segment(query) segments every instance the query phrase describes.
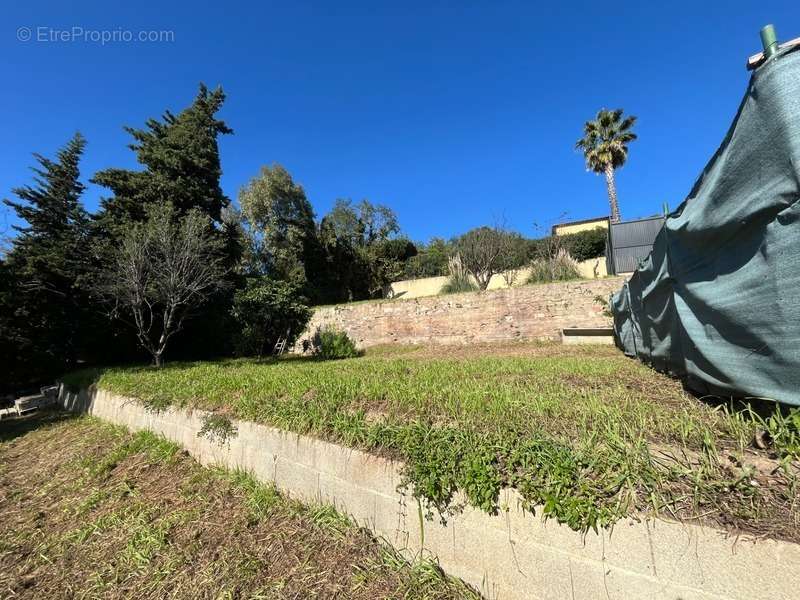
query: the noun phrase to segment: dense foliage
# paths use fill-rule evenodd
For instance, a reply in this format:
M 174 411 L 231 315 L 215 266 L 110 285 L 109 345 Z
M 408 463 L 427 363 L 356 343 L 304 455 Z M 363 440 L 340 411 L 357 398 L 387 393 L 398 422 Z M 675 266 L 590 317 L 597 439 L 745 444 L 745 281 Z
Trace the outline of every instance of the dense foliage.
M 111 190 L 113 195 L 102 202 L 100 217 L 120 221 L 138 221 L 143 219 L 148 205 L 169 200 L 181 214 L 195 208 L 203 212 L 216 222 L 220 222 L 222 211 L 230 202 L 220 188 L 221 166 L 217 141 L 218 136 L 233 133 L 226 123 L 215 116 L 225 102 L 225 95 L 221 88 L 211 91 L 201 84 L 194 102 L 177 116 L 167 110 L 161 119 L 148 119 L 144 129 L 124 128 L 134 139 L 130 147 L 135 152 L 138 163 L 144 166 L 142 172 L 116 168 L 106 169 L 95 174 L 92 181 Z
M 426 244 L 420 243 L 416 244 L 417 254 L 409 258 L 405 263 L 403 275 L 405 279 L 412 279 L 448 275 L 448 260 L 453 252 L 451 244 L 441 238 L 433 238 Z
M 555 243 L 552 235 L 538 238 L 526 238 L 514 232 L 502 231 L 499 240 L 502 250 L 494 261 L 493 268 L 512 279 L 508 283 L 516 282 L 514 271 L 531 266 L 532 261 L 540 259 L 545 255 L 556 255 L 558 248 L 563 248 L 578 262 L 604 256 L 606 251 L 607 229 L 598 227 L 594 229 L 560 236 Z M 458 254 L 458 246 L 465 236 L 448 241 L 441 238 L 432 238 L 428 244 L 416 243 L 417 254 L 406 260 L 403 275 L 404 279 L 411 279 L 440 276 L 448 276 L 450 280 L 445 291 L 449 293 L 455 291 L 467 291 L 477 288 L 474 280 L 453 275 L 449 267 L 449 259 Z M 475 232 L 468 232 L 470 236 L 474 236 Z M 478 228 L 491 230 L 493 228 Z
M 242 189 L 239 198 L 243 213 L 243 226 L 249 239 L 251 263 L 258 272 L 294 283 L 313 304 L 325 304 L 380 297 L 386 285 L 402 276 L 405 261 L 417 253 L 414 244 L 399 235 L 400 230 L 395 213 L 387 206 L 371 204 L 367 199 L 355 204 L 350 200 L 338 199 L 330 212 L 318 222 L 304 190 L 281 165 L 266 167 Z
M 243 187 L 239 195 L 239 201 L 255 245 L 254 254 L 262 271 L 280 279 L 285 280 L 305 289 L 314 278 L 315 254 L 319 252 L 313 209 L 302 187 L 294 182 L 290 174 L 280 165 L 262 167 L 260 174 Z
M 210 91 L 202 84 L 193 103 L 177 115 L 168 111 L 159 119 L 149 119 L 143 129 L 125 128 L 133 139 L 131 147 L 142 170 L 111 168 L 97 172 L 91 180 L 111 190 L 95 215 L 88 215 L 80 202 L 84 190 L 78 166 L 86 143 L 78 133 L 51 159 L 35 153 L 34 184 L 12 190 L 18 200 L 6 200 L 21 222 L 7 254 L 0 262 L 0 356 L 4 364 L 0 391 L 18 391 L 45 383 L 80 362 L 117 362 L 142 360 L 144 347 L 158 363 L 169 338 L 179 333 L 170 344 L 171 357 L 195 358 L 226 354 L 236 329 L 229 311 L 233 293 L 240 285 L 244 239 L 238 222 L 222 219 L 231 204 L 220 189 L 221 171 L 217 137 L 232 132 L 216 115 L 226 98 L 221 89 Z M 151 215 L 167 211 L 157 226 Z M 124 266 L 128 266 L 127 290 Z
M 134 140 L 130 146 L 142 170 L 108 168 L 95 174 L 92 181 L 109 189 L 112 195 L 102 199 L 98 214 L 94 215 L 91 236 L 95 271 L 103 272 L 109 264 L 118 263 L 122 249 L 120 242 L 136 224 L 146 221 L 151 210 L 170 203 L 174 208 L 174 220 L 179 221 L 192 211 L 208 219 L 208 239 L 223 270 L 221 283 L 209 297 L 191 307 L 192 319 L 182 323 L 180 334 L 170 341 L 169 357 L 183 359 L 224 355 L 231 352 L 236 330 L 229 311 L 233 292 L 240 284 L 237 266 L 244 250 L 238 224 L 224 219 L 231 203 L 220 187 L 221 165 L 218 143 L 218 136 L 232 134 L 231 128 L 217 116 L 226 98 L 222 88 L 211 91 L 201 84 L 193 102 L 177 114 L 167 111 L 158 119 L 148 119 L 143 128 L 125 127 Z M 97 308 L 109 317 L 101 330 L 108 333 L 98 346 L 104 350 L 103 361 L 124 361 L 139 360 L 141 356 L 129 340 L 134 340 L 138 325 L 133 328 L 117 318 L 120 313 L 104 304 Z M 163 315 L 165 307 L 159 303 L 153 310 Z
M 13 190 L 19 201 L 3 200 L 25 224 L 15 227 L 18 233 L 8 254 L 0 264 L 0 353 L 3 360 L 4 381 L 0 381 L 0 389 L 24 386 L 61 368 L 74 366 L 80 357 L 81 349 L 90 328 L 91 315 L 88 309 L 88 295 L 83 284 L 88 278 L 89 255 L 87 251 L 88 217 L 80 202 L 84 187 L 79 180 L 79 162 L 85 146 L 85 139 L 78 133 L 58 153 L 54 160 L 35 154 L 38 166 L 32 169 L 35 175 L 34 185 L 20 187 Z
M 477 284 L 479 289 L 485 290 L 494 274 L 499 273 L 508 268 L 513 268 L 513 251 L 519 236 L 496 227 L 483 226 L 471 230 L 454 240 L 454 249 L 465 271 L 469 273 Z
M 553 255 L 562 247 L 578 262 L 604 256 L 606 249 L 608 230 L 600 226 L 593 229 L 559 236 L 550 236 L 529 241 L 528 254 L 529 259 L 542 258 L 543 253 Z M 553 237 L 556 237 L 558 244 L 554 243 Z
M 578 261 L 582 261 L 604 256 L 607 248 L 608 232 L 606 228 L 598 227 L 593 229 L 573 234 L 569 234 L 565 236 L 564 244 L 571 255 Z
M 87 213 L 80 202 L 84 189 L 78 166 L 86 141 L 77 133 L 53 159 L 36 154 L 35 183 L 13 190 L 18 200 L 5 200 L 22 222 L 7 254 L 0 262 L 0 358 L 5 366 L 0 391 L 16 391 L 41 384 L 82 362 L 128 362 L 141 360 L 147 354 L 159 365 L 165 352 L 173 359 L 205 358 L 239 353 L 260 355 L 270 351 L 278 338 L 289 332 L 289 344 L 302 331 L 310 315 L 308 305 L 379 297 L 389 282 L 401 278 L 406 261 L 417 253 L 415 245 L 401 235 L 395 213 L 384 205 L 339 199 L 329 214 L 318 220 L 302 186 L 279 164 L 266 167 L 240 191 L 241 212 L 222 192 L 218 136 L 234 133 L 217 115 L 226 99 L 222 89 L 210 90 L 201 84 L 193 103 L 178 113 L 167 112 L 140 128 L 126 127 L 139 169 L 107 168 L 94 174 L 91 181 L 110 190 L 94 216 Z
M 237 353 L 247 356 L 262 356 L 269 353 L 280 338 L 286 338 L 288 344 L 292 344 L 297 337 L 303 332 L 311 315 L 305 299 L 300 293 L 300 289 L 297 284 L 287 281 L 272 279 L 266 276 L 255 276 L 247 279 L 243 288 L 236 291 L 233 302 L 232 313 L 240 328 L 237 344 Z

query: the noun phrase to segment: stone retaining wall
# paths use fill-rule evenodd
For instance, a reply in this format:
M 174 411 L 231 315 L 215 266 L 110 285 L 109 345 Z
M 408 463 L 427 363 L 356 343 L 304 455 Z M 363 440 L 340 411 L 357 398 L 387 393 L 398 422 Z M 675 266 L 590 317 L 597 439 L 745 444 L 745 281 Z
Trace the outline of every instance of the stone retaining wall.
M 611 531 L 582 535 L 551 521 L 545 522 L 521 509 L 518 495 L 512 488 L 502 491 L 501 513 L 495 517 L 469 507 L 443 525 L 436 521 L 420 521 L 417 502 L 397 491 L 403 465 L 362 452 L 249 422 L 234 422 L 238 432 L 225 446 L 198 436 L 206 412 L 169 409 L 154 414 L 137 402 L 103 391 L 72 393 L 62 388 L 59 398 L 66 409 L 85 412 L 134 430 L 150 429 L 181 445 L 202 463 L 245 469 L 262 481 L 273 482 L 285 493 L 305 501 L 331 503 L 412 558 L 422 550 L 437 557 L 443 569 L 480 589 L 488 599 L 562 599 L 567 598 L 607 600 L 642 598 L 658 600 L 791 599 L 800 587 L 800 546 L 791 543 L 729 537 L 720 530 L 655 520 L 640 522 L 624 519 Z
M 614 277 L 601 279 L 537 285 L 404 300 L 400 299 L 347 304 L 317 308 L 305 332 L 294 347 L 302 350 L 304 340 L 308 340 L 319 328 L 332 325 L 347 332 L 361 348 L 390 343 L 423 343 L 456 344 L 526 340 L 560 339 L 560 330 L 569 327 L 609 327 L 612 321 L 603 314 L 603 307 L 594 299 L 598 296 L 606 298 L 622 286 L 623 278 Z

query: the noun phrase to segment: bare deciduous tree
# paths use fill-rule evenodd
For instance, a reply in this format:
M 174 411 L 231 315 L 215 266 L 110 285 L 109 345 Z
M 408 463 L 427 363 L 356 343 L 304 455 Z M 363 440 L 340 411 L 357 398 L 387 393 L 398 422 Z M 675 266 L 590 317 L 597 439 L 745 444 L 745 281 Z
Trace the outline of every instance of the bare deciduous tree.
M 500 266 L 503 279 L 508 287 L 514 286 L 519 278 L 521 271 L 528 264 L 528 249 L 526 240 L 520 234 L 503 230 L 504 234 L 502 242 L 503 249 L 502 249 Z
M 475 279 L 480 290 L 486 290 L 492 277 L 503 269 L 509 246 L 509 238 L 510 234 L 499 227 L 482 226 L 469 231 L 457 239 L 455 243 L 455 250 L 459 254 L 462 265 Z
M 112 314 L 132 324 L 140 344 L 152 355 L 154 364 L 159 367 L 169 339 L 181 329 L 184 322 L 198 306 L 222 286 L 223 268 L 219 241 L 213 236 L 208 218 L 198 211 L 192 210 L 180 219 L 170 203 L 150 210 L 146 221 L 132 226 L 121 240 L 112 262 L 106 272 L 101 285 L 102 292 L 113 301 Z

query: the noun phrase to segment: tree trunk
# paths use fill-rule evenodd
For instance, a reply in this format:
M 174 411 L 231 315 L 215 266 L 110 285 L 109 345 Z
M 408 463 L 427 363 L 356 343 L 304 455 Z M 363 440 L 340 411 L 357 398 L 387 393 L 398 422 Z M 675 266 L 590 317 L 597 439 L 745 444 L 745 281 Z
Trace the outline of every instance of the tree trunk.
M 619 222 L 621 217 L 620 215 L 615 184 L 614 169 L 612 165 L 608 164 L 605 168 L 605 173 L 610 206 L 611 210 L 611 222 L 615 223 Z
M 162 365 L 161 353 L 160 352 L 156 352 L 153 356 L 154 360 L 154 364 L 156 368 L 160 368 Z

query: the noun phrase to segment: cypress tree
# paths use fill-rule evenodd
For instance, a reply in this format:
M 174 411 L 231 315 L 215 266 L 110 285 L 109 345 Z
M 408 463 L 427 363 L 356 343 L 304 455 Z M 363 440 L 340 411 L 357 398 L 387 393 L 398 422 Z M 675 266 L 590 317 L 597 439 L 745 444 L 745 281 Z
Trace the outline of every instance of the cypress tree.
M 211 92 L 201 83 L 195 102 L 177 115 L 166 110 L 161 120 L 149 119 L 143 129 L 125 128 L 135 141 L 128 147 L 136 153 L 138 162 L 146 168 L 142 172 L 113 168 L 98 172 L 91 181 L 110 189 L 113 195 L 101 201 L 101 216 L 118 222 L 128 220 L 143 221 L 148 204 L 171 202 L 180 215 L 195 207 L 206 214 L 216 223 L 220 223 L 223 210 L 230 202 L 220 188 L 221 169 L 217 139 L 219 135 L 232 133 L 231 129 L 215 116 L 224 102 L 225 94 L 220 87 Z
M 11 190 L 19 201 L 3 200 L 24 223 L 13 228 L 18 232 L 3 266 L 4 283 L 0 299 L 3 317 L 0 324 L 5 341 L 10 340 L 16 354 L 10 366 L 11 380 L 18 384 L 56 375 L 61 370 L 74 364 L 80 352 L 80 330 L 86 311 L 86 296 L 82 285 L 87 265 L 86 242 L 88 218 L 80 199 L 85 187 L 80 181 L 79 164 L 86 142 L 80 133 L 76 133 L 52 160 L 39 154 L 33 154 L 39 166 L 33 168 L 34 183 Z
M 113 193 L 101 201 L 101 208 L 93 223 L 93 244 L 96 268 L 101 269 L 113 254 L 113 250 L 130 223 L 144 221 L 149 207 L 170 202 L 179 218 L 195 208 L 211 218 L 213 234 L 223 241 L 224 264 L 231 270 L 242 254 L 241 241 L 224 217 L 230 202 L 220 187 L 221 167 L 217 137 L 233 132 L 217 115 L 226 99 L 221 87 L 211 91 L 202 83 L 192 104 L 177 114 L 167 111 L 158 119 L 148 119 L 143 128 L 125 127 L 134 140 L 129 146 L 144 169 L 137 171 L 113 168 L 97 172 L 91 181 L 107 188 Z M 229 329 L 232 323 L 229 313 L 233 290 L 239 284 L 232 270 L 226 277 L 227 285 L 203 307 L 201 315 L 187 325 L 187 329 L 171 348 L 170 355 L 187 358 L 201 358 L 229 351 L 232 337 Z M 109 325 L 118 340 L 130 338 L 127 329 Z

